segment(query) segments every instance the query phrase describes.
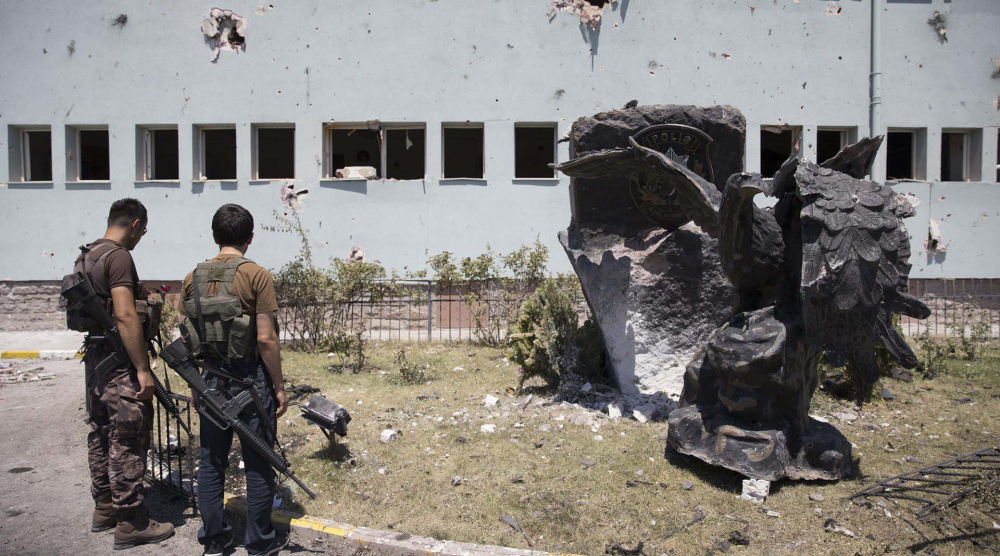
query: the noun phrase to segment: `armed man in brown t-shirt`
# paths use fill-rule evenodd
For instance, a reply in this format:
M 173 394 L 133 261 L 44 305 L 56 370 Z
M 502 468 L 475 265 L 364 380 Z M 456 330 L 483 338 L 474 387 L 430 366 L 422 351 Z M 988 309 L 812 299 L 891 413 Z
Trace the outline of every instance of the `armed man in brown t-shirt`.
M 75 267 L 87 276 L 106 309 L 114 318 L 127 355 L 98 377 L 97 365 L 117 350 L 116 344 L 101 330 L 81 320 L 70 310 L 67 316 L 70 324 L 86 331 L 84 364 L 86 369 L 88 423 L 91 429 L 88 435 L 88 459 L 91 477 L 91 490 L 95 503 L 91 531 L 98 532 L 114 528 L 114 549 L 121 549 L 165 540 L 174 534 L 174 526 L 150 519 L 143 501 L 144 491 L 143 481 L 151 439 L 153 382 L 148 354 L 150 334 L 142 319 L 150 320 L 146 313 L 147 299 L 130 253 L 138 244 L 146 232 L 148 219 L 145 207 L 138 200 L 126 198 L 116 201 L 110 208 L 105 237 L 83 247 Z
M 284 388 L 275 315 L 278 309 L 271 273 L 244 257 L 253 239 L 253 217 L 244 207 L 228 203 L 217 210 L 212 221 L 213 238 L 219 247 L 218 256 L 201 264 L 184 279 L 183 288 L 181 335 L 189 345 L 198 345 L 195 355 L 239 380 L 250 380 L 260 395 L 270 426 L 262 418 L 252 403 L 238 416 L 261 438 L 273 446 L 277 417 L 286 412 L 288 401 Z M 223 521 L 224 482 L 233 436 L 233 428 L 221 429 L 204 417 L 200 422 L 200 466 L 198 474 L 198 506 L 204 523 L 197 535 L 206 556 L 221 555 L 233 544 L 231 527 Z M 277 534 L 270 520 L 277 476 L 269 463 L 251 447 L 241 444 L 248 500 L 244 543 L 249 555 L 273 555 L 287 545 L 287 536 Z M 209 387 L 228 390 L 234 396 L 249 388 L 247 384 L 206 371 L 203 375 Z

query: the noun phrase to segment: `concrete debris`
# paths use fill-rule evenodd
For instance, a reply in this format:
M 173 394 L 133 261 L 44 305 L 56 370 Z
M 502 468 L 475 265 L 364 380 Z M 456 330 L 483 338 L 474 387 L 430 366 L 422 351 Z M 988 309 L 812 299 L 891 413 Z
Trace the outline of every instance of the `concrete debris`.
M 381 432 L 380 438 L 381 442 L 386 443 L 390 442 L 397 439 L 401 436 L 401 431 L 389 429 L 386 429 Z
M 499 398 L 492 395 L 487 395 L 484 399 L 484 405 L 488 407 L 494 407 L 498 406 L 500 402 Z
M 460 486 L 463 482 L 463 478 L 460 476 L 454 476 L 451 481 L 452 485 L 458 487 L 456 486 Z
M 825 11 L 825 15 L 840 15 L 842 11 L 842 7 L 840 6 L 838 2 L 830 1 L 827 6 Z
M 653 417 L 659 406 L 651 404 L 645 404 L 647 405 L 642 405 L 633 409 L 633 417 L 641 423 L 645 423 L 653 419 Z
M 928 235 L 924 245 L 927 252 L 931 254 L 944 254 L 950 245 L 950 242 L 946 244 L 941 241 L 940 221 L 935 219 L 929 219 Z
M 247 19 L 229 10 L 224 10 L 217 8 L 212 8 L 209 16 L 202 21 L 201 28 L 207 42 L 212 49 L 212 62 L 217 61 L 222 50 L 236 52 L 245 51 Z
M 948 42 L 946 25 L 947 23 L 947 18 L 938 11 L 935 11 L 932 17 L 927 20 L 927 24 L 934 30 L 940 43 L 943 44 Z
M 365 262 L 365 251 L 359 246 L 352 246 L 352 247 L 346 260 L 346 262 Z M 456 370 L 465 370 L 457 367 Z
M 305 209 L 305 198 L 308 194 L 308 189 L 303 188 L 299 190 L 295 189 L 295 180 L 286 180 L 280 190 L 280 197 L 282 205 L 288 207 L 294 212 L 299 212 Z
M 615 402 L 607 405 L 608 414 L 611 419 L 620 419 L 623 415 L 624 409 L 621 402 Z
M 689 480 L 682 482 L 681 488 L 685 490 L 691 490 L 693 487 L 693 482 Z
M 780 513 L 772 510 L 767 510 L 766 513 L 769 517 L 780 518 Z
M 552 0 L 547 13 L 549 20 L 554 19 L 558 12 L 564 11 L 579 16 L 581 25 L 587 25 L 593 30 L 597 30 L 600 26 L 604 8 L 615 3 L 616 0 Z
M 822 502 L 824 499 L 823 495 L 822 495 L 818 493 L 813 493 L 809 495 L 809 499 L 812 501 L 817 502 Z
M 377 179 L 377 172 L 375 168 L 370 166 L 350 166 L 335 170 L 335 177 L 338 179 L 359 179 L 370 180 Z
M 753 479 L 746 479 L 742 481 L 742 492 L 739 498 L 758 504 L 763 504 L 769 493 L 770 481 Z
M 44 367 L 23 368 L 19 369 L 13 366 L 10 366 L 0 369 L 0 384 L 15 384 L 53 380 L 57 375 L 53 373 L 44 373 Z
M 836 532 L 852 538 L 856 536 L 853 532 L 843 527 L 831 518 L 826 520 L 824 524 L 824 530 L 831 532 Z
M 849 411 L 842 411 L 832 415 L 840 420 L 848 423 L 852 422 L 858 418 L 858 416 L 856 413 Z
M 483 433 L 488 434 L 492 434 L 496 432 L 496 425 L 494 424 L 485 424 L 481 426 L 480 431 Z
M 896 399 L 896 396 L 889 391 L 888 389 L 884 388 L 881 391 L 882 400 L 891 401 Z

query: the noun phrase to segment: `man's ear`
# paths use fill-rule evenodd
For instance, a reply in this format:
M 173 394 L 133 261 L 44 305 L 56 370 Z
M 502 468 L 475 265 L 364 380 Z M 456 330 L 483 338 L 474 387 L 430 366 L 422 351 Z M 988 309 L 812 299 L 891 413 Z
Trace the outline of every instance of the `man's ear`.
M 254 236 L 254 235 L 252 232 L 251 235 L 247 241 L 246 243 L 248 246 L 252 243 Z

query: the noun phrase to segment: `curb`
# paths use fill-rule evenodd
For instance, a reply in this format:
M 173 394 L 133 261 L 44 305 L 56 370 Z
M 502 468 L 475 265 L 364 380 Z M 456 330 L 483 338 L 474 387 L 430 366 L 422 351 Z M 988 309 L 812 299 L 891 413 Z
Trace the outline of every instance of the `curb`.
M 56 359 L 67 360 L 77 358 L 82 358 L 82 354 L 78 353 L 78 350 L 0 350 L 0 359 Z
M 277 529 L 293 531 L 298 534 L 315 537 L 320 535 L 335 543 L 361 551 L 365 554 L 393 556 L 431 555 L 454 556 L 575 556 L 567 553 L 551 553 L 538 551 L 451 541 L 442 541 L 427 537 L 421 537 L 399 532 L 384 531 L 363 527 L 357 527 L 329 520 L 311 517 L 278 509 L 272 512 L 272 520 Z M 232 512 L 241 514 L 246 511 L 246 502 L 244 498 L 225 494 L 225 507 Z

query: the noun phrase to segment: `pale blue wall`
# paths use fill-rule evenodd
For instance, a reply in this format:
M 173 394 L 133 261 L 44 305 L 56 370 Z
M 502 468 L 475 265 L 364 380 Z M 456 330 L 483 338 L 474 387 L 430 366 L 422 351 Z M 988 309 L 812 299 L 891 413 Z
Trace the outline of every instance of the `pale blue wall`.
M 569 222 L 568 179 L 545 185 L 513 181 L 513 123 L 557 120 L 561 135 L 576 118 L 619 107 L 632 98 L 644 103 L 732 104 L 742 110 L 748 119 L 747 169 L 759 169 L 759 125 L 785 123 L 804 126 L 807 157 L 818 126 L 849 126 L 868 133 L 869 1 L 842 0 L 840 15 L 825 15 L 828 1 L 624 0 L 606 18 L 598 38 L 566 13 L 546 19 L 547 0 L 374 0 L 343 2 L 273 0 L 274 9 L 255 16 L 260 2 L 236 1 L 217 4 L 249 18 L 246 53 L 223 52 L 215 64 L 198 26 L 212 5 L 201 2 L 45 2 L 0 0 L 0 146 L 8 151 L 8 126 L 43 124 L 53 127 L 54 181 L 51 187 L 0 188 L 0 280 L 54 279 L 66 272 L 77 245 L 102 233 L 107 207 L 116 197 L 136 196 L 151 209 L 150 233 L 135 254 L 141 275 L 154 279 L 176 279 L 212 250 L 208 223 L 216 206 L 229 201 L 246 205 L 262 224 L 272 223 L 280 185 L 250 181 L 250 124 L 291 121 L 296 124 L 296 176 L 311 192 L 303 218 L 313 233 L 319 257 L 344 256 L 356 244 L 391 268 L 422 268 L 428 252 L 482 253 L 487 243 L 506 251 L 540 236 L 551 249 L 552 270 L 570 270 L 555 237 Z M 996 159 L 999 81 L 990 77 L 1000 53 L 1000 2 L 993 0 L 907 0 L 886 4 L 884 48 L 884 125 L 928 127 L 929 176 L 935 180 L 941 127 L 970 127 L 984 130 L 983 164 Z M 909 226 L 914 236 L 914 277 L 999 277 L 1000 261 L 988 249 L 998 236 L 1000 189 L 996 184 L 906 185 L 925 193 L 923 211 Z M 376 120 L 427 123 L 427 181 L 353 183 L 320 182 L 323 122 Z M 65 125 L 106 124 L 111 128 L 112 178 L 109 189 L 79 189 L 65 182 Z M 236 123 L 238 131 L 238 181 L 234 190 L 192 182 L 192 124 Z M 483 184 L 449 185 L 440 181 L 441 122 L 485 121 L 487 181 Z M 179 124 L 181 183 L 176 187 L 137 187 L 135 180 L 135 125 Z M 279 267 L 296 249 L 294 238 L 260 231 L 249 255 L 268 267 Z M 945 241 L 954 240 L 943 263 L 927 263 L 921 248 L 928 214 L 951 214 L 941 226 Z M 925 22 L 936 9 L 949 16 L 949 43 L 940 45 Z M 8 181 L 8 157 L 0 155 L 0 182 Z M 119 12 L 129 16 L 121 30 L 110 25 Z

